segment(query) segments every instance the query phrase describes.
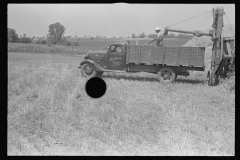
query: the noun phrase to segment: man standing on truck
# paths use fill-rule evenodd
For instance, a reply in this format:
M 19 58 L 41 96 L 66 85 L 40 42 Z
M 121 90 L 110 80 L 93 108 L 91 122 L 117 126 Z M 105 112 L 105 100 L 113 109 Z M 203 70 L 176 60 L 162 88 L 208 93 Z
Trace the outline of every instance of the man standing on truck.
M 149 44 L 155 41 L 156 41 L 156 46 L 163 46 L 164 45 L 163 42 L 163 35 L 159 32 L 161 31 L 159 27 L 156 27 L 155 30 L 157 34 L 157 38 L 156 38 L 146 44 Z

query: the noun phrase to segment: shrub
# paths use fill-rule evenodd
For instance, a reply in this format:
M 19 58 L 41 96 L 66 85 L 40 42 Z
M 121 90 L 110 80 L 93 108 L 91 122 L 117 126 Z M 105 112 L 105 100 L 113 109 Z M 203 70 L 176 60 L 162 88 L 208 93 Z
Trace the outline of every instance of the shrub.
M 37 40 L 36 44 L 37 43 L 38 44 L 48 44 L 47 40 L 39 40 L 41 39 Z
M 19 42 L 22 43 L 32 43 L 32 39 L 31 39 L 28 37 L 21 37 L 23 38 L 19 38 Z
M 73 45 L 75 46 L 79 46 L 79 42 L 74 42 Z
M 72 45 L 71 42 L 67 41 L 65 45 L 67 46 L 71 46 Z

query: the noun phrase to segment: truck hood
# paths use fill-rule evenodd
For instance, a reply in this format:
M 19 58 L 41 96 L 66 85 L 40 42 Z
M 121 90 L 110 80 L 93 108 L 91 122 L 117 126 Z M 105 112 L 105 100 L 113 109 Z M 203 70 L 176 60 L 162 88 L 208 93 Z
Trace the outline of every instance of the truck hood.
M 101 54 L 106 54 L 107 52 L 107 50 L 101 50 L 97 51 L 90 51 L 86 54 L 90 55 Z
M 107 55 L 107 50 L 100 50 L 98 51 L 89 51 L 85 56 L 84 55 L 85 59 L 87 58 L 94 59 L 99 59 L 101 57 L 105 57 L 106 53 Z

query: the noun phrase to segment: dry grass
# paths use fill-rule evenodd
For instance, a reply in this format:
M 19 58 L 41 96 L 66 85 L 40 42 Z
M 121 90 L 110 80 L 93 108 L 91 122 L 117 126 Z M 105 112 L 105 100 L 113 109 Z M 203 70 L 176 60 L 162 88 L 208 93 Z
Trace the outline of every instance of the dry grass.
M 80 58 L 56 55 L 40 54 L 8 53 L 8 155 L 218 155 L 225 155 L 230 156 L 235 154 L 235 93 L 231 91 L 223 84 L 216 87 L 208 87 L 205 82 L 205 76 L 194 74 L 187 78 L 178 78 L 174 84 L 166 85 L 159 83 L 154 74 L 108 74 L 104 73 L 103 78 L 107 84 L 107 92 L 101 99 L 92 99 L 86 95 L 84 88 L 86 80 L 81 77 L 77 66 L 81 60 Z

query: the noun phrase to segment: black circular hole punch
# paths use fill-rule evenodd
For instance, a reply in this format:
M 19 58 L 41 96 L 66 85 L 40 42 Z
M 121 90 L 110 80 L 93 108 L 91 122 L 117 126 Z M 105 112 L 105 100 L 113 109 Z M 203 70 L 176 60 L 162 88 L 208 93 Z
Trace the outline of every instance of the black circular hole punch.
M 107 87 L 105 82 L 102 78 L 98 77 L 94 77 L 89 79 L 88 80 L 86 83 L 85 88 L 86 92 L 90 97 L 95 98 L 99 98 L 103 96 L 105 94 L 106 90 Z

